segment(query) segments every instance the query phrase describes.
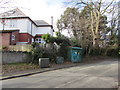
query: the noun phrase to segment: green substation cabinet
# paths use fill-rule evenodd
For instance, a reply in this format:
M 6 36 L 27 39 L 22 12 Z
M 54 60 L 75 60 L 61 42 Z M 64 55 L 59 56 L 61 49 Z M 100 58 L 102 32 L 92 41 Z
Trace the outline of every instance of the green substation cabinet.
M 69 47 L 68 57 L 71 62 L 81 62 L 82 61 L 82 57 L 83 49 L 79 47 Z

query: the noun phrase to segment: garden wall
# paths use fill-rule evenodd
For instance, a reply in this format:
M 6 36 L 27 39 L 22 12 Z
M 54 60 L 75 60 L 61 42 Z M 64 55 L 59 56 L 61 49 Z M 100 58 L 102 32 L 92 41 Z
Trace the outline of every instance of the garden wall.
M 12 63 L 25 62 L 27 57 L 27 53 L 25 52 L 13 52 L 7 51 L 3 51 L 2 54 L 2 63 L 5 64 Z
M 10 48 L 6 50 L 3 50 L 2 53 L 2 60 L 1 60 L 3 64 L 14 63 L 22 62 L 26 62 L 26 59 L 28 62 L 27 57 L 28 57 L 27 53 L 30 51 L 31 47 L 30 45 L 12 45 L 8 47 Z M 55 51 L 60 47 L 56 45 L 47 44 L 43 45 L 45 44 L 39 44 L 39 47 L 42 47 L 45 51 L 46 52 L 43 57 L 52 58 L 56 55 L 53 55 Z

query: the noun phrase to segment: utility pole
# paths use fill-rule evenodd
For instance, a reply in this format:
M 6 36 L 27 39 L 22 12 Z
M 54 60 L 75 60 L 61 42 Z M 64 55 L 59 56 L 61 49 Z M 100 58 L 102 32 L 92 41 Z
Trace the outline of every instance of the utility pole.
M 3 30 L 4 30 L 5 21 L 5 17 L 2 18 Z
M 119 51 L 118 52 L 120 58 L 120 0 L 118 3 L 118 28 L 117 26 L 118 32 L 118 47 Z
M 53 27 L 53 16 L 51 16 L 51 24 Z
M 53 16 L 51 16 L 51 20 L 52 30 L 54 30 L 53 20 Z M 53 32 L 52 35 L 53 37 Z
M 118 30 L 120 30 L 120 0 L 118 3 Z
M 4 15 L 3 13 L 2 18 L 3 29 L 4 31 L 5 25 L 5 13 Z M 4 9 L 4 13 L 5 11 L 5 7 L 3 7 Z

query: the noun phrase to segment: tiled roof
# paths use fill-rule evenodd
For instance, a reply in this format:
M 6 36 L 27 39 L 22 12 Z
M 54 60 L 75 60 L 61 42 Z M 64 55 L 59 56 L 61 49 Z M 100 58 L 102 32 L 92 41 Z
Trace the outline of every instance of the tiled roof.
M 20 9 L 16 8 L 16 9 L 11 10 L 0 14 L 0 17 L 26 17 L 26 16 Z
M 36 34 L 35 38 L 36 37 L 40 37 L 44 34 Z
M 43 20 L 32 20 L 36 23 L 35 24 L 39 26 L 40 25 L 50 25 L 48 23 Z
M 16 9 L 11 10 L 0 14 L 0 19 L 4 18 L 7 19 L 13 19 L 11 18 L 16 19 L 17 18 L 18 19 L 23 18 L 27 18 L 38 27 L 49 27 L 53 28 L 54 27 L 43 20 L 33 20 L 24 14 L 20 9 L 16 8 Z

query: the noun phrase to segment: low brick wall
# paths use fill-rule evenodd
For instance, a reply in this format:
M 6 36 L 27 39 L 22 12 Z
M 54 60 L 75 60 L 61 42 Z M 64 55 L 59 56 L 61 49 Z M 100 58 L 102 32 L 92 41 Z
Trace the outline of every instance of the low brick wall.
M 27 53 L 25 52 L 15 52 L 6 51 L 2 52 L 2 63 L 5 64 L 12 63 L 25 62 L 27 58 Z

